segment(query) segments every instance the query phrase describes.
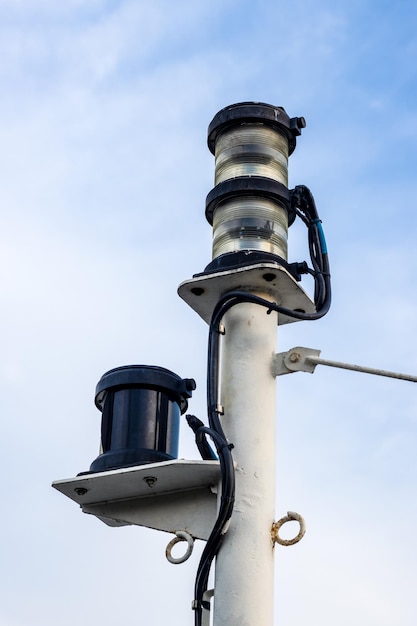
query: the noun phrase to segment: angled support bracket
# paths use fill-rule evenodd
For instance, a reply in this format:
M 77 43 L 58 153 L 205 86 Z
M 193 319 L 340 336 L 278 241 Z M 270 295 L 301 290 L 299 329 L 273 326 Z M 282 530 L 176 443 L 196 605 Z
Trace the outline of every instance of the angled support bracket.
M 301 347 L 296 347 L 286 352 L 276 354 L 273 359 L 272 367 L 273 375 L 277 376 L 292 373 L 298 371 L 313 373 L 317 365 L 324 365 L 364 373 L 392 378 L 412 382 L 417 382 L 417 376 L 379 369 L 341 362 L 320 358 L 320 350 Z
M 195 538 L 207 540 L 215 523 L 217 512 L 217 486 L 220 480 L 220 467 L 218 461 L 189 460 L 174 460 L 170 461 L 82 475 L 73 478 L 55 481 L 52 486 L 78 504 L 85 513 L 94 515 L 109 526 L 139 525 L 171 533 L 181 530 L 185 531 Z
M 298 371 L 313 373 L 318 361 L 312 362 L 308 358 L 315 357 L 319 357 L 321 351 L 315 349 L 300 347 L 295 347 L 288 351 L 276 354 L 273 360 L 273 375 L 276 376 L 292 373 Z

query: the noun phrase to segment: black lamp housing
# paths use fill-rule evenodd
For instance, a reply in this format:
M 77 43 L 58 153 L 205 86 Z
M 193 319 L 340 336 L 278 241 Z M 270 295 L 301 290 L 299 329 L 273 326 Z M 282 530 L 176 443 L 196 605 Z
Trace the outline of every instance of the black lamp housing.
M 98 472 L 132 466 L 165 461 L 177 458 L 178 454 L 179 429 L 180 415 L 188 409 L 188 401 L 197 385 L 193 379 L 183 379 L 168 369 L 145 365 L 131 365 L 112 369 L 103 375 L 96 387 L 95 404 L 102 413 L 101 440 L 101 453 L 90 466 L 90 472 Z
M 291 196 L 288 186 L 288 159 L 296 147 L 296 139 L 306 124 L 303 117 L 290 118 L 282 107 L 258 102 L 242 102 L 224 108 L 215 115 L 208 128 L 208 146 L 215 158 L 215 185 L 208 195 L 206 201 L 206 218 L 213 227 L 213 260 L 205 269 L 205 274 L 262 262 L 275 263 L 287 267 L 287 248 L 288 228 L 294 221 L 296 214 L 292 207 Z

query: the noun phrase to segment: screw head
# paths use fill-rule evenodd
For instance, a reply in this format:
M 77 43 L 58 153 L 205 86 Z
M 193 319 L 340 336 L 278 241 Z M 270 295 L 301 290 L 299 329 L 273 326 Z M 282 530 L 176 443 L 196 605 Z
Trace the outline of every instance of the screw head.
M 300 359 L 300 354 L 296 352 L 292 352 L 289 356 L 289 361 L 293 363 L 295 363 L 299 361 Z
M 153 476 L 146 476 L 148 477 L 144 477 L 143 479 L 150 488 L 154 487 L 157 481 L 157 478 Z
M 193 287 L 195 288 L 191 288 L 191 293 L 192 293 L 196 296 L 201 296 L 204 292 L 205 290 L 203 288 L 199 287 Z

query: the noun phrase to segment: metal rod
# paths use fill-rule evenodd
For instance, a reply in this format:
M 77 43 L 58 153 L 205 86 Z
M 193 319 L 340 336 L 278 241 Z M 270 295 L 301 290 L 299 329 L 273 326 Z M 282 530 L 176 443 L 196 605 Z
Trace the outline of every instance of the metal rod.
M 326 359 L 316 356 L 306 356 L 305 361 L 315 365 L 326 365 L 332 367 L 350 370 L 365 373 L 413 382 L 417 382 L 417 376 L 405 374 L 374 368 L 366 367 L 358 365 L 335 361 Z

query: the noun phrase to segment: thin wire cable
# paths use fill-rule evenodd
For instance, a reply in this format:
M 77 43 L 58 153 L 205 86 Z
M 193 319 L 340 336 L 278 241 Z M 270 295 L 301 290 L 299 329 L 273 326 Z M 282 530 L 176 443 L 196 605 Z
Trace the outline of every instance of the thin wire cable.
M 343 369 L 364 373 L 386 377 L 413 382 L 417 382 L 417 376 L 385 370 L 352 364 L 326 359 L 313 355 L 311 356 L 306 356 L 305 361 L 314 365 L 323 365 Z

